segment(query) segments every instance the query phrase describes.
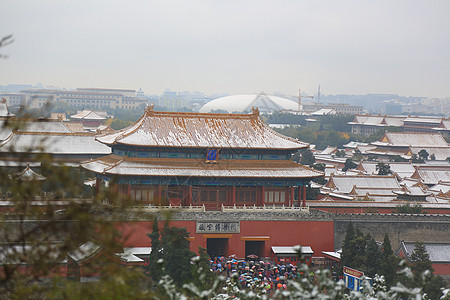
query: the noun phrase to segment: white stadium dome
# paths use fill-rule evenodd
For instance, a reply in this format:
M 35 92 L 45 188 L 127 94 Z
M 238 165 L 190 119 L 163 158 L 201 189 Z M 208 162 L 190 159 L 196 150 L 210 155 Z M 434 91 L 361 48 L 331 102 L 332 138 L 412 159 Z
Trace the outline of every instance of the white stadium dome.
M 226 111 L 229 113 L 247 113 L 252 111 L 252 107 L 257 107 L 260 112 L 270 113 L 283 110 L 298 110 L 298 104 L 294 101 L 284 98 L 264 94 L 263 92 L 257 95 L 236 95 L 223 97 L 210 101 L 200 108 L 200 113 L 205 113 L 217 111 Z

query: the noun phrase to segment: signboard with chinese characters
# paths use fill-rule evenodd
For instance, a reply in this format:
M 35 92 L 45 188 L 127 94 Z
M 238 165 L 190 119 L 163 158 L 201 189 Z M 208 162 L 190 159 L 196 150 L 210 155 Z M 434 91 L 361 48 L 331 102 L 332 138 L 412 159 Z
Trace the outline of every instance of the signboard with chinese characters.
M 372 282 L 371 278 L 365 277 L 363 277 L 364 273 L 358 270 L 353 269 L 346 266 L 344 266 L 343 269 L 345 286 L 351 290 L 360 291 L 363 278 L 369 281 L 371 285 L 373 283 Z
M 237 220 L 237 222 L 214 221 L 213 221 L 197 221 L 196 224 L 196 233 L 201 233 L 205 234 L 210 233 L 240 233 L 240 224 Z

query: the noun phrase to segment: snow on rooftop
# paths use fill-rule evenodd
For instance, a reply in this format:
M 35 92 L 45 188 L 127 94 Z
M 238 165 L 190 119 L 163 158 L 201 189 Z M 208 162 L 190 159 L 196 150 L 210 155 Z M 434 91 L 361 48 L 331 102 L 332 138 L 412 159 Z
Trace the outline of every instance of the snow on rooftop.
M 106 118 L 102 116 L 98 115 L 100 114 L 96 112 L 91 110 L 84 110 L 70 117 L 74 119 L 94 120 L 105 120 Z
M 294 256 L 298 254 L 297 246 L 272 246 L 271 248 L 274 254 L 282 256 L 284 255 L 289 256 Z M 314 254 L 314 252 L 310 246 L 301 246 L 301 253 L 304 254 L 310 254 L 310 255 Z
M 365 176 L 361 175 L 357 176 L 337 175 L 333 175 L 330 179 L 326 186 L 327 187 L 333 188 L 341 193 L 347 194 L 351 192 L 354 186 L 361 188 L 372 188 L 395 189 L 399 189 L 401 188 L 397 180 L 394 176 Z
M 213 177 L 241 177 L 245 178 L 249 177 L 270 178 L 305 178 L 322 176 L 322 173 L 303 166 L 289 160 L 283 161 L 233 160 L 220 160 L 215 164 L 205 164 L 204 160 L 192 159 L 134 158 L 123 157 L 114 155 L 89 161 L 83 163 L 82 167 L 97 173 L 116 175 L 158 176 Z
M 111 148 L 96 141 L 94 135 L 69 133 L 65 134 L 66 133 L 12 133 L 11 136 L 0 144 L 0 152 L 9 152 L 14 151 L 20 153 L 38 153 L 40 152 L 56 154 L 88 154 L 105 155 L 111 153 Z
M 195 147 L 214 148 L 246 148 L 269 149 L 299 149 L 307 147 L 307 144 L 278 133 L 265 124 L 261 119 L 257 110 L 250 114 L 215 114 L 156 112 L 150 106 L 143 117 L 130 127 L 111 133 L 97 136 L 97 140 L 108 145 L 121 144 L 137 146 Z

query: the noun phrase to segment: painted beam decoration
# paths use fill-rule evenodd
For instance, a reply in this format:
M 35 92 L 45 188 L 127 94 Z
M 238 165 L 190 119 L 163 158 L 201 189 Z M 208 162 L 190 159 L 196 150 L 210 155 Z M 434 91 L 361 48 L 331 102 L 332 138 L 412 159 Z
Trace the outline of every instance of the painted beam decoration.
M 196 224 L 196 233 L 202 233 L 206 234 L 211 233 L 240 233 L 240 222 L 234 222 L 212 221 L 197 221 Z

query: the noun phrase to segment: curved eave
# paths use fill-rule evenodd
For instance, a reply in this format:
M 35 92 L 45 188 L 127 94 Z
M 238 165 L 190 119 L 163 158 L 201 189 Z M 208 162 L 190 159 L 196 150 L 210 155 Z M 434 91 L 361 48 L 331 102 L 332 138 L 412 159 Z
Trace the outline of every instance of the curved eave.
M 197 146 L 189 146 L 167 145 L 139 145 L 133 144 L 123 143 L 116 141 L 112 144 L 102 143 L 110 146 L 121 145 L 135 147 L 161 148 L 174 148 L 197 149 L 206 149 L 210 148 L 225 149 L 244 149 L 267 150 L 298 150 L 306 148 L 310 147 L 309 146 L 309 144 L 305 144 L 301 146 L 295 147 L 285 147 L 281 148 L 269 147 L 231 147 L 233 146 L 224 147 L 211 145 Z
M 137 176 L 166 177 L 198 177 L 245 178 L 270 178 L 275 180 L 285 178 L 295 179 L 314 178 L 325 176 L 323 173 L 298 164 L 291 161 L 274 161 L 240 160 L 222 160 L 216 164 L 206 164 L 203 160 L 193 159 L 151 159 L 122 157 L 113 155 L 102 158 L 81 163 L 82 167 L 95 173 L 112 176 Z

